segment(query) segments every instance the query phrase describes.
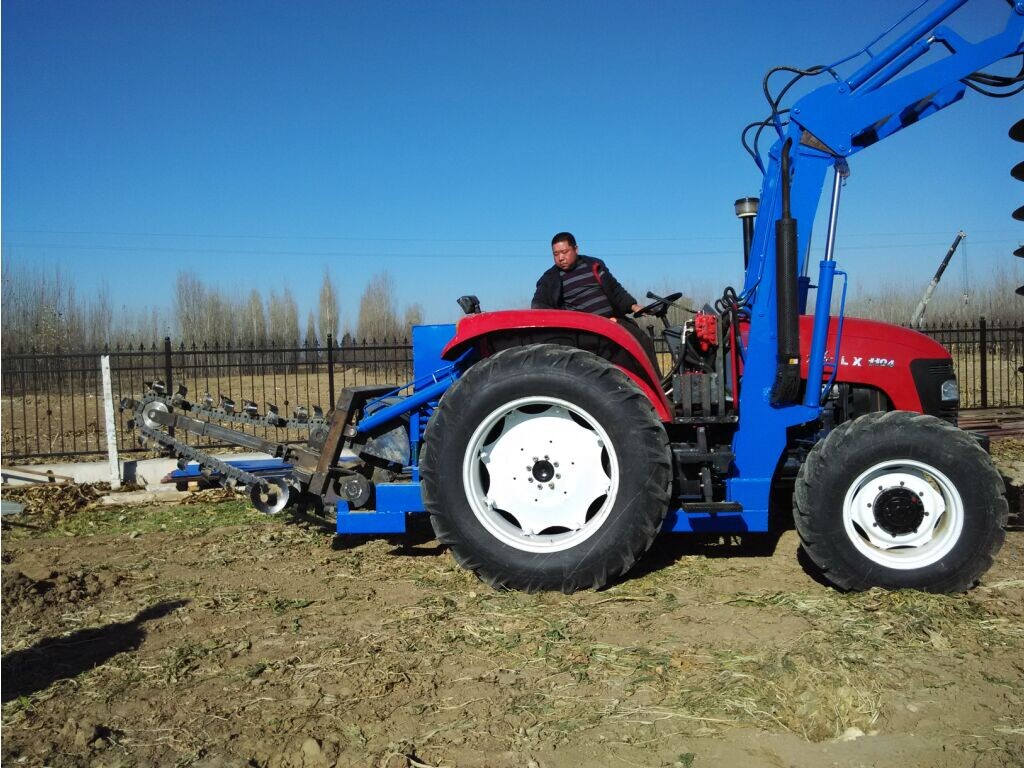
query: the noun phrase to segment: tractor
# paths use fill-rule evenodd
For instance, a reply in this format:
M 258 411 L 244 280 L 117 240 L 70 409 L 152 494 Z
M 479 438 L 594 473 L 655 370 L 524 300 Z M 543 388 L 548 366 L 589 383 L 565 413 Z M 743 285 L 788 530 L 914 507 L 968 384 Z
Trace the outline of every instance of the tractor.
M 743 232 L 744 281 L 684 323 L 670 323 L 669 311 L 681 295 L 656 296 L 636 314 L 659 323 L 671 358 L 661 371 L 623 326 L 596 315 L 560 310 L 482 311 L 475 296 L 458 300 L 465 314 L 455 325 L 420 326 L 413 330 L 413 380 L 405 385 L 347 387 L 327 415 L 259 413 L 253 403 L 236 412 L 232 401 L 190 403 L 183 388 L 172 396 L 156 381 L 144 398 L 123 400 L 143 440 L 178 456 L 180 468 L 247 485 L 257 508 L 272 514 L 295 502 L 332 514 L 338 535 L 402 533 L 410 515 L 427 513 L 437 538 L 463 566 L 494 587 L 531 591 L 597 589 L 628 572 L 662 531 L 725 535 L 757 534 L 772 531 L 788 496 L 803 549 L 827 580 L 842 590 L 881 588 L 952 592 L 970 589 L 986 571 L 1004 540 L 1008 510 L 1003 483 L 981 439 L 958 428 L 959 391 L 951 357 L 940 344 L 911 329 L 845 316 L 846 276 L 834 259 L 839 206 L 851 156 L 959 101 L 969 89 L 988 95 L 1010 95 L 1024 79 L 982 71 L 996 61 L 1024 53 L 1024 0 L 1009 3 L 1004 31 L 971 44 L 942 23 L 968 0 L 945 0 L 924 15 L 908 13 L 895 40 L 847 76 L 838 73 L 854 56 L 811 68 L 776 67 L 764 79 L 770 115 L 746 128 L 743 142 L 764 177 L 759 197 L 735 201 Z M 186 432 L 269 453 L 277 463 L 270 474 L 231 463 L 187 444 Z M 812 272 L 811 229 L 830 171 L 831 197 L 824 250 Z M 309 429 L 305 443 L 274 442 L 226 427 L 223 423 Z M 824 82 L 784 110 L 784 95 L 804 77 Z M 774 94 L 768 84 L 779 71 L 790 79 Z M 758 141 L 766 131 L 776 138 L 763 158 Z

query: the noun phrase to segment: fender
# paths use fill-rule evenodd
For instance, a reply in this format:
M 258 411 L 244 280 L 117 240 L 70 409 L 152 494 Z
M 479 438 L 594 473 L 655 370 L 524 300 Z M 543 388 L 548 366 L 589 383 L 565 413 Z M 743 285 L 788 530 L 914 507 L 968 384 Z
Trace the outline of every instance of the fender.
M 648 397 L 662 421 L 671 422 L 671 406 L 661 388 L 659 375 L 653 368 L 641 345 L 628 331 L 609 319 L 588 313 L 563 310 L 506 310 L 464 316 L 458 321 L 455 335 L 442 350 L 442 359 L 453 360 L 472 346 L 476 346 L 482 356 L 489 356 L 505 348 L 530 343 L 561 343 L 597 353 L 618 352 L 616 365 L 633 380 Z
M 916 360 L 952 360 L 948 351 L 935 340 L 917 331 L 881 322 L 857 318 L 845 318 L 843 328 L 836 382 L 861 384 L 877 388 L 887 395 L 896 409 L 925 412 L 912 372 L 911 363 Z M 802 315 L 800 319 L 801 359 L 801 378 L 807 379 L 814 316 Z M 826 348 L 826 362 L 832 362 L 838 318 L 830 318 Z

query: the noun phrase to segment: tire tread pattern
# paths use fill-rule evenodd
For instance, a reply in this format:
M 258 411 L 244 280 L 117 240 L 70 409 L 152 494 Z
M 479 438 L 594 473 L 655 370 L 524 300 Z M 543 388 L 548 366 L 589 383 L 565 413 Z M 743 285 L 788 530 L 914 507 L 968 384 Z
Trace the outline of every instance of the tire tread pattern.
M 967 553 L 963 565 L 911 586 L 925 591 L 941 593 L 960 592 L 972 588 L 990 567 L 1005 538 L 1008 510 L 1003 481 L 987 454 L 971 436 L 949 423 L 933 416 L 904 411 L 870 413 L 840 425 L 812 449 L 798 473 L 794 493 L 794 522 L 805 551 L 829 581 L 844 590 L 864 590 L 876 586 L 899 588 L 907 585 L 890 580 L 892 571 L 864 559 L 866 568 L 858 570 L 849 567 L 837 549 L 845 535 L 837 536 L 834 521 L 841 511 L 826 508 L 821 498 L 828 493 L 852 449 L 874 444 L 883 449 L 886 441 L 911 431 L 924 452 L 937 446 L 947 453 L 955 452 L 959 463 L 973 463 L 983 499 L 965 499 L 965 525 L 987 525 L 982 544 L 976 551 Z
M 558 590 L 568 594 L 584 588 L 599 588 L 628 571 L 651 545 L 659 532 L 667 510 L 671 488 L 671 464 L 667 434 L 648 398 L 625 374 L 606 360 L 583 350 L 551 344 L 539 344 L 503 350 L 471 367 L 446 393 L 426 428 L 420 459 L 423 500 L 439 542 L 448 547 L 460 566 L 476 573 L 481 580 L 493 587 L 527 591 Z M 510 563 L 498 563 L 494 557 L 482 556 L 461 532 L 461 526 L 453 517 L 455 513 L 441 502 L 442 484 L 452 481 L 446 474 L 457 473 L 461 489 L 461 467 L 444 462 L 442 455 L 452 456 L 443 443 L 458 427 L 461 413 L 473 399 L 509 377 L 526 372 L 542 372 L 575 380 L 605 398 L 617 412 L 617 418 L 628 422 L 635 437 L 630 447 L 640 455 L 627 457 L 632 465 L 647 468 L 639 492 L 625 502 L 632 522 L 622 539 L 610 542 L 601 530 L 575 548 L 591 550 L 598 546 L 605 551 L 598 557 L 586 557 L 587 565 L 564 570 L 557 578 L 541 574 L 514 562 L 517 553 L 509 547 Z

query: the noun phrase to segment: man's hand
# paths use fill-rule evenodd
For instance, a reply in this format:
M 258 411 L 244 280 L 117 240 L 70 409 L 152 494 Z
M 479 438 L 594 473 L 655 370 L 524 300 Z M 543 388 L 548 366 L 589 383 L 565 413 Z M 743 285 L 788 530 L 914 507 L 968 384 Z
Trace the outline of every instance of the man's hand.
M 633 304 L 632 306 L 632 310 L 634 313 L 640 311 L 642 308 L 642 306 L 638 304 Z

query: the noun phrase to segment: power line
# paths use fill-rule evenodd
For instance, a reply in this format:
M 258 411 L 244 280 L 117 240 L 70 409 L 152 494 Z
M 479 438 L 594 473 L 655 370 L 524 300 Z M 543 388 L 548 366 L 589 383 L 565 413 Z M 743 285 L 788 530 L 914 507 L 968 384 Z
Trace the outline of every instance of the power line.
M 114 231 L 90 230 L 27 229 L 6 228 L 6 233 L 21 234 L 40 234 L 70 236 L 138 237 L 216 239 L 263 240 L 347 241 L 352 242 L 421 242 L 444 243 L 531 243 L 546 242 L 546 237 L 452 238 L 420 236 L 395 237 L 334 235 L 277 235 L 210 233 Z M 690 233 L 686 235 L 659 237 L 631 235 L 613 237 L 582 237 L 586 243 L 603 242 L 688 242 L 706 240 L 736 240 L 737 236 L 703 236 Z M 849 238 L 866 237 L 924 237 L 937 236 L 946 233 L 932 230 L 924 232 L 850 233 L 843 236 Z M 971 230 L 980 234 L 1015 235 L 1017 230 Z
M 1 247 L 8 249 L 81 251 L 123 253 L 153 253 L 211 255 L 292 256 L 342 258 L 398 258 L 421 259 L 477 259 L 490 256 L 506 259 L 524 259 L 549 258 L 545 252 L 512 254 L 448 253 L 431 252 L 425 253 L 413 253 L 370 251 L 315 251 L 259 249 L 201 248 L 186 247 L 115 245 L 78 245 L 63 243 L 3 243 Z M 711 250 L 692 250 L 654 251 L 599 252 L 602 258 L 616 258 L 685 257 L 735 255 L 739 249 Z M 926 243 L 894 243 L 858 246 L 837 246 L 838 253 L 918 248 L 931 248 L 944 247 L 946 243 L 937 241 Z M 975 245 L 1001 245 L 1005 240 L 975 240 Z

